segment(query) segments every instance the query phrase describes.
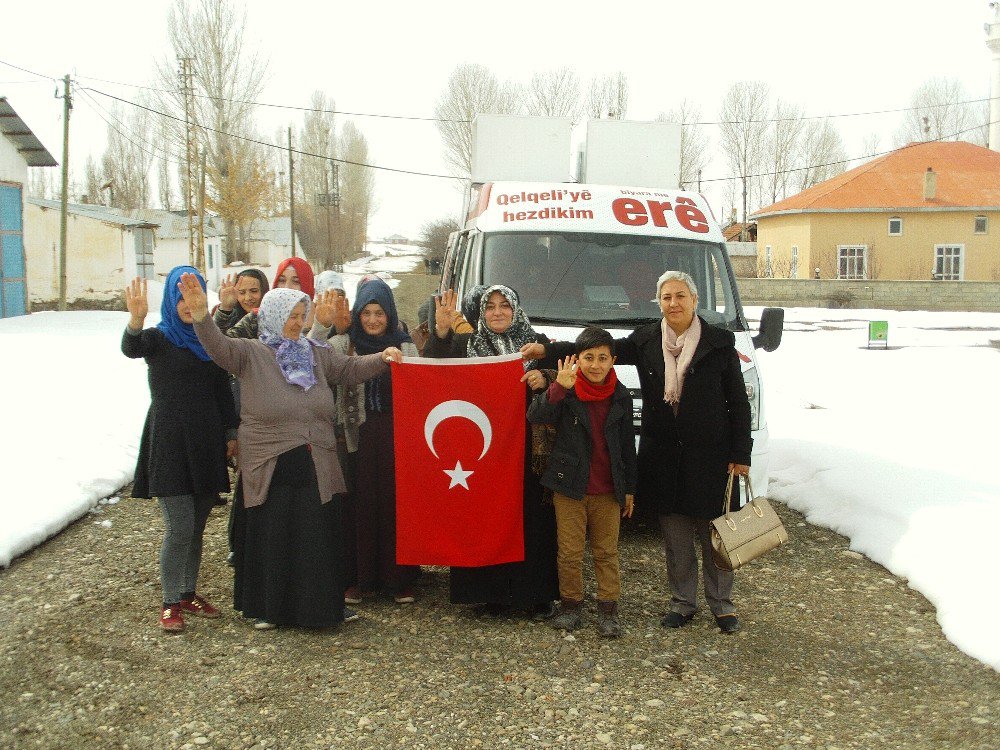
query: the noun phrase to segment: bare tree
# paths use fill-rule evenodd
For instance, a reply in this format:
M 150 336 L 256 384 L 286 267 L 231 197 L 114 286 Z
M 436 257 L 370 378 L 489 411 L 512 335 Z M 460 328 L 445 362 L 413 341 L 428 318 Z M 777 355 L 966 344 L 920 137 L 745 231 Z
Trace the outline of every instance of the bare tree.
M 165 123 L 165 118 L 160 117 L 155 141 L 159 155 L 157 166 L 157 187 L 160 207 L 168 212 L 174 204 L 170 166 L 173 143 L 169 127 Z
M 808 121 L 803 131 L 799 162 L 801 166 L 795 173 L 799 190 L 803 190 L 844 172 L 846 167 L 847 155 L 840 134 L 828 119 Z
M 164 90 L 162 105 L 182 120 L 185 110 L 184 95 L 179 86 L 176 71 L 177 59 L 193 58 L 194 87 L 199 95 L 194 98 L 194 118 L 200 127 L 209 168 L 209 188 L 214 200 L 224 205 L 233 205 L 222 196 L 238 194 L 241 188 L 226 183 L 255 174 L 252 169 L 230 174 L 230 165 L 253 163 L 248 155 L 234 153 L 239 137 L 253 132 L 254 101 L 262 90 L 266 79 L 268 63 L 255 48 L 245 49 L 246 10 L 233 0 L 176 0 L 168 13 L 167 30 L 173 56 L 162 60 L 156 65 L 160 88 Z M 227 252 L 236 245 L 237 217 L 221 214 L 227 235 Z M 175 122 L 171 128 L 178 153 L 184 153 L 184 129 Z M 248 195 L 258 191 L 248 190 Z
M 680 123 L 681 129 L 679 182 L 682 189 L 691 189 L 697 185 L 701 173 L 708 161 L 708 137 L 703 128 L 697 124 L 701 118 L 701 109 L 693 102 L 684 98 L 679 106 L 658 115 L 657 120 Z
M 799 157 L 800 141 L 804 128 L 801 108 L 778 99 L 774 107 L 772 120 L 766 132 L 762 165 L 765 172 L 762 178 L 763 195 L 769 198 L 772 205 L 788 195 L 790 185 L 793 181 L 792 169 Z
M 861 158 L 864 160 L 869 160 L 873 158 L 881 152 L 881 138 L 878 133 L 873 132 L 864 138 L 862 145 Z
M 629 97 L 629 86 L 626 74 L 620 72 L 610 75 L 598 76 L 592 79 L 588 92 L 586 106 L 586 113 L 592 119 L 624 119 L 628 109 Z
M 529 115 L 576 118 L 580 110 L 580 84 L 578 76 L 568 66 L 552 70 L 534 73 L 524 93 L 525 109 Z
M 759 81 L 742 81 L 731 86 L 725 97 L 719 114 L 720 126 L 720 142 L 730 168 L 739 179 L 742 202 L 742 221 L 746 224 L 748 208 L 753 205 L 755 184 L 753 177 L 760 169 L 764 152 L 770 106 L 770 93 L 767 85 Z
M 956 78 L 935 77 L 927 80 L 913 93 L 910 102 L 911 109 L 907 111 L 895 137 L 897 147 L 913 142 L 933 140 L 959 140 L 979 143 L 983 146 L 981 128 L 977 127 L 989 122 L 987 105 L 985 120 L 981 103 L 970 101 L 971 97 L 962 82 Z
M 373 169 L 357 165 L 361 163 L 369 163 L 369 150 L 367 141 L 362 133 L 350 120 L 342 126 L 339 141 L 339 149 L 345 160 L 356 163 L 341 165 L 341 194 L 340 219 L 338 243 L 341 251 L 340 261 L 361 255 L 367 239 L 368 224 L 373 204 L 375 179 Z
M 427 222 L 421 227 L 421 244 L 428 248 L 428 258 L 440 258 L 444 256 L 450 234 L 460 229 L 458 221 L 452 217 L 445 217 Z
M 105 183 L 100 168 L 98 164 L 91 154 L 88 154 L 85 168 L 84 185 L 84 202 L 92 204 L 102 204 L 102 187 Z
M 296 209 L 296 230 L 300 237 L 307 257 L 319 259 L 324 268 L 329 268 L 334 261 L 334 238 L 333 231 L 335 207 L 328 205 L 319 205 L 319 196 L 334 193 L 332 161 L 337 155 L 334 100 L 321 91 L 314 91 L 309 103 L 310 110 L 304 114 L 302 128 L 296 136 L 296 149 L 316 156 L 306 156 L 296 159 L 295 181 L 298 198 Z
M 520 110 L 520 96 L 515 86 L 500 83 L 487 67 L 476 64 L 461 64 L 454 69 L 443 92 L 434 108 L 435 115 L 440 121 L 436 123 L 443 142 L 445 162 L 457 176 L 468 176 L 471 172 L 472 132 L 472 121 L 477 114 L 517 114 Z
M 153 161 L 153 152 L 142 145 L 137 134 L 148 133 L 150 126 L 149 110 L 132 107 L 126 114 L 116 105 L 112 111 L 112 120 L 108 123 L 106 148 L 101 161 L 101 171 L 104 180 L 110 183 L 110 206 L 125 209 L 137 209 L 148 207 L 150 190 L 150 173 Z

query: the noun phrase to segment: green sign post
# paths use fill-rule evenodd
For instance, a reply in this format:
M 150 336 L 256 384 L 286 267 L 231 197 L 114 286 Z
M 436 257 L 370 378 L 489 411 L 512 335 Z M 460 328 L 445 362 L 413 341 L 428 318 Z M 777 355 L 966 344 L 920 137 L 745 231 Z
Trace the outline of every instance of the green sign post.
M 888 339 L 888 321 L 870 321 L 868 328 L 868 348 L 871 348 L 873 344 L 880 345 L 888 349 L 887 337 Z

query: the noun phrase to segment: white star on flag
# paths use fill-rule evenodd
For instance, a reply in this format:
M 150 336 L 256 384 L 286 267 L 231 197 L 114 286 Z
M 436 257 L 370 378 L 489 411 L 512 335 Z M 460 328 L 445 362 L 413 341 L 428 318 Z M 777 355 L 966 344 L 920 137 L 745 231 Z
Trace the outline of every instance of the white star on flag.
M 443 470 L 444 473 L 449 476 L 451 480 L 448 489 L 452 489 L 456 486 L 461 486 L 468 490 L 467 478 L 474 472 L 463 470 L 461 462 L 457 461 L 454 470 Z

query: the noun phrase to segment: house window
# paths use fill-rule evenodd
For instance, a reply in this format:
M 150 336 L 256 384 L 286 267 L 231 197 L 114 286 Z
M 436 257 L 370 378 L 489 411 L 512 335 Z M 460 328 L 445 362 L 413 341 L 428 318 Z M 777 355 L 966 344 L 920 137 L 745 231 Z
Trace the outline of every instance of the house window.
M 838 279 L 867 279 L 867 246 L 861 245 L 852 245 L 850 246 L 838 246 Z
M 799 254 L 799 247 L 793 245 L 791 249 L 791 264 L 789 276 L 791 278 L 798 278 Z
M 888 226 L 888 234 L 891 236 L 898 236 L 902 235 L 902 227 L 903 225 L 902 218 L 898 217 L 893 217 L 889 219 Z
M 765 247 L 765 263 L 764 276 L 767 278 L 773 278 L 773 268 L 772 247 L 769 245 Z
M 960 245 L 937 245 L 935 251 L 934 279 L 941 280 L 959 281 L 963 280 L 963 261 L 964 247 Z
M 988 221 L 986 216 L 976 216 L 974 223 L 974 234 L 986 234 L 988 230 Z

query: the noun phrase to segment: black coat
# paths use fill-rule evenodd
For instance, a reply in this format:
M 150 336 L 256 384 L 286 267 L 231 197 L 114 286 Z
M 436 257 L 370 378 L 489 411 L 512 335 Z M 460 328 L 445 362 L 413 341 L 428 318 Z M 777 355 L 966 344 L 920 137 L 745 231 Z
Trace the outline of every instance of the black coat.
M 144 358 L 147 362 L 151 402 L 142 433 L 132 495 L 138 498 L 167 497 L 187 494 L 229 492 L 229 478 L 226 463 L 226 432 L 235 430 L 238 425 L 228 374 L 212 361 L 203 361 L 187 349 L 176 347 L 155 327 L 133 335 L 126 330 L 122 340 L 122 352 L 130 358 Z
M 591 439 L 592 429 L 589 409 L 577 396 L 575 390 L 569 390 L 563 399 L 555 403 L 549 403 L 546 391 L 534 396 L 528 411 L 528 422 L 552 424 L 556 426 L 555 442 L 545 470 L 540 480 L 542 485 L 565 496 L 579 500 L 583 499 L 589 479 L 593 445 Z M 612 401 L 606 419 L 604 433 L 611 461 L 612 478 L 617 502 L 624 506 L 626 494 L 634 494 L 636 483 L 636 455 L 632 417 L 632 399 L 626 387 L 618 383 L 611 397 Z
M 710 520 L 722 514 L 728 463 L 750 465 L 752 448 L 750 407 L 732 332 L 709 325 L 702 319 L 700 341 L 685 377 L 677 416 L 663 398 L 665 373 L 659 321 L 638 328 L 627 337 L 615 340 L 617 364 L 637 366 L 643 403 L 638 462 L 637 506 L 650 508 L 661 514 L 679 514 Z M 565 356 L 574 350 L 571 344 L 556 344 L 546 348 L 548 356 Z

